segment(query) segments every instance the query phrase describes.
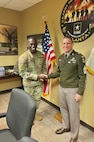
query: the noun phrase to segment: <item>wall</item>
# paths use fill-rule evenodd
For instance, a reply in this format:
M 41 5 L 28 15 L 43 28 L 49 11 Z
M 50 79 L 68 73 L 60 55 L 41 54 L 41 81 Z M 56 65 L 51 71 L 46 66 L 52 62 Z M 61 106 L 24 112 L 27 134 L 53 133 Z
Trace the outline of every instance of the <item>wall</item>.
M 0 11 L 1 23 L 8 24 L 16 25 L 18 28 L 19 54 L 20 54 L 26 50 L 27 46 L 26 39 L 27 35 L 30 35 L 44 33 L 45 27 L 44 22 L 42 18 L 43 14 L 46 15 L 46 19 L 50 33 L 52 41 L 56 55 L 57 58 L 63 52 L 62 47 L 62 43 L 63 35 L 60 28 L 60 16 L 63 8 L 66 2 L 66 0 L 46 0 L 44 1 L 39 3 L 19 13 L 19 12 L 9 10 L 5 10 L 1 8 L 0 7 Z M 87 73 L 87 83 L 84 95 L 80 105 L 81 111 L 81 120 L 93 127 L 94 127 L 94 83 L 94 76 L 90 75 L 91 74 Z M 80 52 L 85 55 L 86 59 L 88 59 L 88 57 L 94 45 L 94 43 L 92 42 L 94 38 L 94 33 L 91 37 L 84 41 L 80 43 L 75 43 L 74 45 L 74 49 Z M 58 89 L 59 79 L 54 79 L 56 80 L 51 80 L 52 84 L 51 85 L 50 95 L 45 97 L 43 97 L 55 105 L 59 106 Z M 0 56 L 0 65 L 4 65 L 9 64 L 11 65 L 17 60 L 18 56 Z M 54 71 L 56 67 L 54 64 Z M 7 18 L 8 16 L 9 18 L 9 19 Z

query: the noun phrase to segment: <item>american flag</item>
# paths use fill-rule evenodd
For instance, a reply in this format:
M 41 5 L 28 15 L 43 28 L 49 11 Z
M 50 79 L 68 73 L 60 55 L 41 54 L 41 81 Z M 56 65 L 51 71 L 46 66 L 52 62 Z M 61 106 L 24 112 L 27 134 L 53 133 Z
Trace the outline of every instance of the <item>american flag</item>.
M 48 74 L 50 74 L 52 71 L 52 64 L 55 60 L 56 62 L 56 58 L 52 44 L 49 32 L 47 24 L 45 22 L 46 26 L 46 27 L 43 40 L 43 50 L 44 58 L 46 59 L 47 73 Z M 48 95 L 49 93 L 49 81 L 47 80 L 44 85 L 43 95 L 44 93 L 44 95 Z

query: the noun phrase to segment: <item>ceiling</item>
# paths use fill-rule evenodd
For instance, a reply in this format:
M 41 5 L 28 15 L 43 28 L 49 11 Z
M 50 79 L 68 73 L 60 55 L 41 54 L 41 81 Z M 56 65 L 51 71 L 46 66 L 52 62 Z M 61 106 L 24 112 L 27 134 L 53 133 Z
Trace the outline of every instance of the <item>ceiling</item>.
M 0 7 L 5 8 L 12 9 L 13 10 L 22 11 L 34 5 L 35 4 L 36 4 L 44 0 L 0 0 Z

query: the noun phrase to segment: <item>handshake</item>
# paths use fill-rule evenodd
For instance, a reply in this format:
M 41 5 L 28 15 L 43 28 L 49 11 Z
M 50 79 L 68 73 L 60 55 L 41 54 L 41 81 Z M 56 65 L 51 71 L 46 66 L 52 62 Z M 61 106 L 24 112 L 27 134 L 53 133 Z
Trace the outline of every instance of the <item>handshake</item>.
M 43 74 L 39 74 L 41 75 L 38 75 L 38 80 L 42 81 L 46 81 L 44 80 L 48 79 L 48 75 Z

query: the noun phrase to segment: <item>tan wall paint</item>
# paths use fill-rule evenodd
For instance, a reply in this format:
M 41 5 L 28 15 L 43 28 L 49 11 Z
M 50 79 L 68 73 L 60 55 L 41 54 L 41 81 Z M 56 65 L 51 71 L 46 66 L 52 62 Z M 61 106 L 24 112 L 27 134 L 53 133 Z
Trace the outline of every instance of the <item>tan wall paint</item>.
M 66 2 L 66 0 L 46 0 L 42 2 L 41 2 L 38 4 L 34 5 L 34 6 L 27 9 L 20 13 L 19 12 L 11 11 L 1 10 L 1 7 L 0 10 L 0 17 L 3 15 L 6 15 L 7 11 L 10 18 L 5 20 L 5 17 L 3 16 L 1 22 L 8 24 L 18 25 L 19 41 L 19 54 L 20 54 L 25 51 L 27 46 L 26 39 L 27 35 L 37 34 L 44 33 L 45 27 L 44 22 L 42 18 L 42 15 L 45 14 L 52 41 L 56 55 L 57 58 L 63 52 L 62 47 L 62 43 L 63 35 L 60 28 L 60 18 L 61 12 Z M 80 105 L 81 115 L 81 120 L 85 122 L 89 125 L 93 127 L 94 127 L 94 84 L 94 76 L 87 73 L 87 83 L 84 95 Z M 75 43 L 74 45 L 74 49 L 80 52 L 85 55 L 87 61 L 89 55 L 91 51 L 94 46 L 93 39 L 94 41 L 94 33 L 91 37 L 84 41 L 80 43 Z M 45 97 L 44 98 L 56 105 L 59 106 L 58 88 L 59 80 L 60 79 L 54 79 L 56 80 L 52 80 L 51 90 L 51 94 L 49 96 Z M 13 61 L 11 61 L 11 57 L 5 57 L 7 56 L 1 57 L 0 55 L 0 64 L 8 64 L 12 64 L 17 57 L 12 56 Z M 2 63 L 1 59 L 5 61 Z M 54 71 L 56 67 L 54 65 Z M 2 12 L 5 14 L 1 14 Z

